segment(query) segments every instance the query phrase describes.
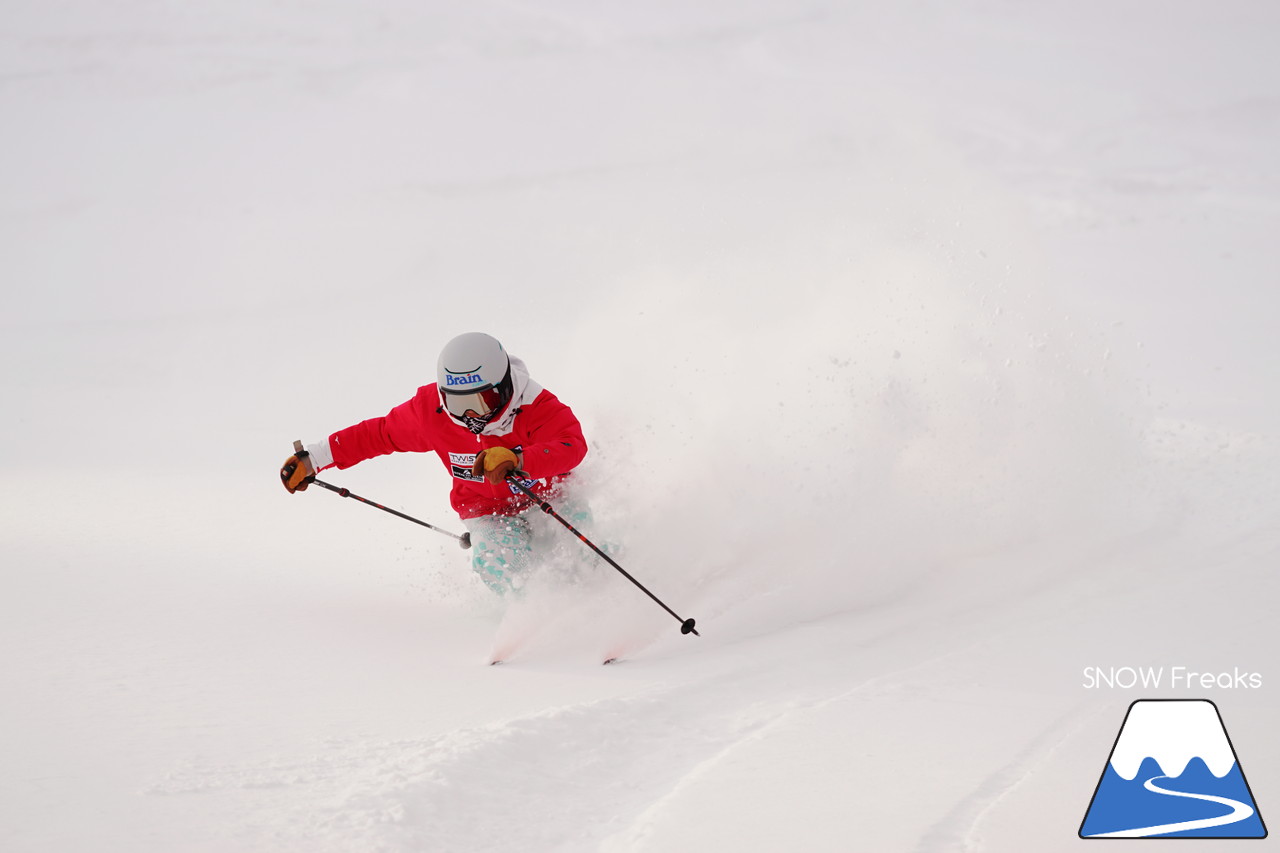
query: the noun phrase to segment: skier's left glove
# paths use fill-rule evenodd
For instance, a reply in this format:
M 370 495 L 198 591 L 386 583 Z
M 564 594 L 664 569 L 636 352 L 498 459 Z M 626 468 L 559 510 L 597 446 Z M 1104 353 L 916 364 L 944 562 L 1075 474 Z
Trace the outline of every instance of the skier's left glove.
M 305 491 L 308 486 L 315 478 L 316 473 L 307 450 L 302 450 L 287 459 L 280 470 L 281 479 L 285 487 L 291 494 L 300 491 Z
M 519 458 L 516 453 L 506 447 L 494 447 L 481 450 L 477 455 L 472 471 L 474 475 L 483 475 L 489 483 L 495 485 L 503 482 L 507 476 L 519 468 Z

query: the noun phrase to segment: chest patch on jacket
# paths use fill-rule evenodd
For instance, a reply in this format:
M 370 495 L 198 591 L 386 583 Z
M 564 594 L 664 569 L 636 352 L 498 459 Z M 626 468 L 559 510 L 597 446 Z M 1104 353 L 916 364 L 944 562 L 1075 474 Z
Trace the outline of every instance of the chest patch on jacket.
M 448 454 L 451 474 L 454 478 L 474 482 L 483 482 L 485 477 L 471 473 L 473 468 L 477 454 L 475 452 L 469 453 L 452 453 Z

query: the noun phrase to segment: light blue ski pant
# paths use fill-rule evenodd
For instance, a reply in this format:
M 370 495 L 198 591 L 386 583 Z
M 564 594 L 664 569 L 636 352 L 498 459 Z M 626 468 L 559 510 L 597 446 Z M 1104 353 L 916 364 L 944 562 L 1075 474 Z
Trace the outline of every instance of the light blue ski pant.
M 565 551 L 572 547 L 588 550 L 562 525 L 535 506 L 518 515 L 489 515 L 466 519 L 464 523 L 471 535 L 471 568 L 488 587 L 500 595 L 514 592 L 518 595 L 528 580 L 535 563 L 558 551 Z M 557 512 L 580 531 L 591 519 L 590 510 L 583 501 L 563 500 L 555 506 Z

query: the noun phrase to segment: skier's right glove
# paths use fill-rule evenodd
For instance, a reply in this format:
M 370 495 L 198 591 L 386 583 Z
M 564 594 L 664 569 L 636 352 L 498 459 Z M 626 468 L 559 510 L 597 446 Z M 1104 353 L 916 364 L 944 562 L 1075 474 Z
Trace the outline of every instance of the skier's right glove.
M 300 491 L 305 491 L 308 486 L 315 478 L 315 471 L 307 451 L 303 450 L 287 458 L 280 471 L 280 476 L 284 486 L 291 494 Z
M 499 446 L 483 449 L 477 454 L 472 471 L 473 475 L 483 475 L 490 484 L 495 485 L 502 483 L 509 474 L 518 469 L 520 462 L 518 455 L 506 447 Z

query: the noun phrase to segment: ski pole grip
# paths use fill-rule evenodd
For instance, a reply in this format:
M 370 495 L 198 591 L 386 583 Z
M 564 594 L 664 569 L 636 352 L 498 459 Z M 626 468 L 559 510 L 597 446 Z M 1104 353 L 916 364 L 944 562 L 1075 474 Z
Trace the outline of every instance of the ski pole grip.
M 293 448 L 296 454 L 300 455 L 306 453 L 304 446 L 300 440 L 295 440 L 293 443 Z

